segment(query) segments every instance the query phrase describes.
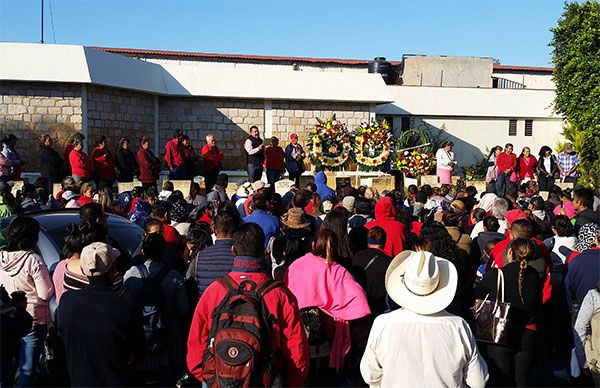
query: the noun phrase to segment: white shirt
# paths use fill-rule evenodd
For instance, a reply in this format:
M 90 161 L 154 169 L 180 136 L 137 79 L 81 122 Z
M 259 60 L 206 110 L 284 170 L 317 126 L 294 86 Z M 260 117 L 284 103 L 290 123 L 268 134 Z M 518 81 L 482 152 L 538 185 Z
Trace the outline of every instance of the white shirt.
M 360 366 L 362 377 L 370 387 L 461 387 L 468 386 L 472 388 L 484 387 L 488 377 L 487 365 L 479 353 L 474 336 L 465 320 L 444 311 L 430 315 L 419 315 L 404 309 L 381 315 L 375 319 Z
M 449 163 L 455 163 L 455 156 L 453 152 L 451 151 L 447 151 L 443 148 L 441 148 L 437 150 L 436 154 L 437 166 L 438 168 L 447 169 L 453 169 L 453 167 L 449 166 Z
M 551 157 L 545 157 L 544 155 L 543 159 L 543 163 L 545 168 L 545 170 L 547 173 L 551 173 Z
M 479 236 L 480 233 L 484 231 L 483 222 L 484 221 L 478 221 L 474 226 L 470 235 L 471 239 L 474 239 Z M 504 219 L 498 219 L 499 225 L 498 233 L 505 233 L 507 230 L 507 221 Z

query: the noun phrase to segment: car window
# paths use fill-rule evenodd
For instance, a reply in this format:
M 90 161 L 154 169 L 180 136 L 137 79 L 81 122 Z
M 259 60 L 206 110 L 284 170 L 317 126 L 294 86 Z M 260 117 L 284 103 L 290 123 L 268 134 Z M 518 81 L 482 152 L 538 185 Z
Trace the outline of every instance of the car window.
M 116 240 L 121 246 L 124 249 L 131 255 L 134 253 L 141 243 L 143 236 L 143 230 L 135 225 L 129 224 L 113 224 L 109 226 L 109 233 L 110 237 Z M 66 227 L 62 226 L 63 227 L 46 230 L 60 251 L 64 245 L 64 241 L 68 233 Z

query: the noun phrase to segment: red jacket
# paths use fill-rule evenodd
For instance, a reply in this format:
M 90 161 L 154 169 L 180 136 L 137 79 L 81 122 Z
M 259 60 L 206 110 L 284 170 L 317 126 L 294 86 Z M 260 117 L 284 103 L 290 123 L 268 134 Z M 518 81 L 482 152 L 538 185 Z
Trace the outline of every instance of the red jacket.
M 376 225 L 384 229 L 386 233 L 386 243 L 384 249 L 385 253 L 389 256 L 394 257 L 398 254 L 403 251 L 403 247 L 406 236 L 406 227 L 400 222 L 395 220 L 395 210 L 393 200 L 389 197 L 384 197 L 378 201 L 375 207 L 375 220 L 367 223 L 365 226 L 368 230 Z
M 224 159 L 224 154 L 219 150 L 217 146 L 211 147 L 208 143 L 201 148 L 201 154 L 203 159 L 203 163 L 204 171 L 209 172 L 217 172 L 221 171 L 223 167 L 222 162 Z
M 91 177 L 92 169 L 92 164 L 90 159 L 86 153 L 82 151 L 78 151 L 73 148 L 69 155 L 69 160 L 71 168 L 72 174 L 76 175 L 83 178 L 87 179 Z
M 182 167 L 184 164 L 184 150 L 183 145 L 179 143 L 178 139 L 172 139 L 165 144 L 165 153 L 164 160 L 166 161 L 167 165 L 170 169 L 174 167 Z
M 87 196 L 82 195 L 77 199 L 77 203 L 81 206 L 83 206 L 89 203 L 94 203 L 93 199 Z
M 140 172 L 138 178 L 139 181 L 145 183 L 154 182 L 158 179 L 160 170 L 160 163 L 159 159 L 155 157 L 149 149 L 145 149 L 140 147 L 137 153 L 137 161 L 139 166 Z
M 286 287 L 278 287 L 268 292 L 264 297 L 265 304 L 268 310 L 275 318 L 271 327 L 274 368 L 274 373 L 281 373 L 283 386 L 297 387 L 301 386 L 307 376 L 310 363 L 310 354 L 296 299 Z M 213 282 L 203 293 L 193 315 L 188 341 L 187 365 L 189 370 L 198 380 L 202 381 L 202 361 L 212 323 L 212 313 L 227 294 L 227 289 L 218 282 Z M 268 279 L 268 275 L 264 273 L 250 272 L 230 272 L 230 276 L 239 283 L 242 280 L 250 280 L 256 283 L 258 287 Z
M 265 148 L 265 159 L 264 166 L 268 170 L 283 170 L 286 168 L 285 159 L 285 154 L 282 148 L 278 146 L 276 147 L 270 145 Z
M 96 147 L 92 152 L 92 156 L 94 163 L 95 169 L 94 167 L 95 174 L 98 179 L 107 180 L 115 180 L 116 178 L 115 163 L 113 155 L 105 148 Z
M 165 224 L 163 224 L 163 235 L 166 244 L 171 244 L 176 246 L 180 246 L 182 243 L 182 238 L 178 231 L 173 227 L 169 225 Z
M 496 159 L 496 166 L 498 166 L 499 172 L 504 171 L 509 169 L 513 171 L 516 167 L 517 162 L 516 160 L 516 156 L 513 152 L 510 155 L 505 152 L 501 152 Z
M 545 303 L 550 299 L 552 290 L 550 282 L 551 260 L 549 252 L 543 242 L 535 238 L 530 239 L 535 243 L 541 256 L 544 257 L 546 264 L 543 288 L 542 302 Z M 496 244 L 491 253 L 494 263 L 497 268 L 502 268 L 507 262 L 506 257 L 509 244 L 511 240 L 507 238 L 501 241 Z
M 526 179 L 524 178 L 528 177 L 533 180 L 535 172 L 536 172 L 538 163 L 536 158 L 531 154 L 527 160 L 522 156 L 518 157 L 519 172 L 519 176 L 521 180 Z

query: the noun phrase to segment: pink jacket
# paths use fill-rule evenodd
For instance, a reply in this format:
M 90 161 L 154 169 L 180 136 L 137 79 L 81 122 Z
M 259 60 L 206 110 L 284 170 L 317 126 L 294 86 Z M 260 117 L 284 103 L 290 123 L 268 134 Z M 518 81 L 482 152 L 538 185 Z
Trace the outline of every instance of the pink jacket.
M 1 152 L 0 154 L 0 176 L 10 176 L 11 174 L 12 163 L 10 159 L 6 158 Z
M 308 253 L 291 264 L 284 278 L 284 282 L 297 299 L 299 309 L 317 307 L 335 319 L 336 325 L 329 365 L 339 370 L 343 363 L 343 359 L 350 349 L 350 333 L 348 321 L 364 317 L 370 314 L 366 293 L 345 268 L 336 263 L 327 264 L 323 258 Z
M 48 300 L 52 297 L 54 290 L 52 282 L 47 268 L 41 256 L 32 251 L 15 251 L 9 252 L 3 249 L 0 252 L 0 283 L 4 285 L 9 294 L 15 291 L 21 291 L 25 292 L 27 301 L 27 311 L 33 318 L 33 324 L 47 324 L 51 322 L 48 306 Z

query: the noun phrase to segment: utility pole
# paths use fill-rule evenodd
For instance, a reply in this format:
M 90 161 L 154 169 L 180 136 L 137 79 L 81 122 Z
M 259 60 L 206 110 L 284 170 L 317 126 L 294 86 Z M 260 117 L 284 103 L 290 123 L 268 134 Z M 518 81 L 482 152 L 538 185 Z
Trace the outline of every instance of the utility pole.
M 44 0 L 41 0 L 41 44 L 44 44 Z

